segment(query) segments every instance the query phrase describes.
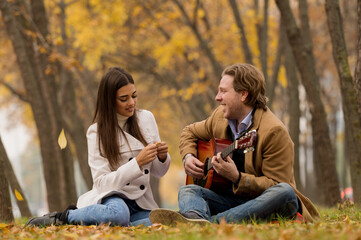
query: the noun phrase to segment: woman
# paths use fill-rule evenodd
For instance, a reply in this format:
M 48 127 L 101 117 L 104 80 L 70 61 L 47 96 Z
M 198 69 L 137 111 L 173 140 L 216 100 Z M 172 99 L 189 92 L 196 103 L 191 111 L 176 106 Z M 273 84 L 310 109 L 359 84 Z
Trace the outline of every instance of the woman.
M 152 113 L 148 111 L 136 109 L 137 93 L 132 76 L 126 71 L 118 67 L 111 67 L 102 77 L 98 91 L 97 102 L 93 123 L 87 131 L 88 149 L 88 160 L 93 179 L 93 189 L 79 197 L 77 205 L 78 209 L 74 206 L 70 206 L 65 211 L 52 213 L 29 220 L 26 225 L 44 226 L 54 224 L 80 224 L 89 225 L 105 223 L 123 226 L 151 225 L 149 218 L 150 210 L 158 207 L 153 197 L 149 181 L 151 174 L 156 177 L 161 177 L 167 172 L 170 162 L 170 157 L 168 153 L 168 147 L 165 142 L 161 142 L 156 122 Z

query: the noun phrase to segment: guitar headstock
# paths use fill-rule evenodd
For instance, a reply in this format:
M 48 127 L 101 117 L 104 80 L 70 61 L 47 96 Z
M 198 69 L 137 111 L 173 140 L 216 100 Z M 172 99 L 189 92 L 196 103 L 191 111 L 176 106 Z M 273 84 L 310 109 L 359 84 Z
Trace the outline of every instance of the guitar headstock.
M 236 139 L 236 144 L 235 148 L 238 149 L 245 149 L 249 148 L 254 147 L 257 139 L 257 131 L 255 130 L 253 130 L 246 133 L 246 134 L 237 140 Z

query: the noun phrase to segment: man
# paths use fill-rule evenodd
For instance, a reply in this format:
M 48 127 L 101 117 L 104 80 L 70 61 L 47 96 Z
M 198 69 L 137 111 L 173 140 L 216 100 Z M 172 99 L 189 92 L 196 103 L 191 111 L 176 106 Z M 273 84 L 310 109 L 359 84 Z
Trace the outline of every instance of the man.
M 180 189 L 178 197 L 180 212 L 163 209 L 152 210 L 150 217 L 152 223 L 157 222 L 168 224 L 191 221 L 202 223 L 209 221 L 219 223 L 222 219 L 229 223 L 236 223 L 252 219 L 263 220 L 271 220 L 276 216 L 293 219 L 297 216 L 306 221 L 310 221 L 319 215 L 316 209 L 308 198 L 302 195 L 296 188 L 293 171 L 294 157 L 293 143 L 285 126 L 266 106 L 265 85 L 263 74 L 254 66 L 247 64 L 236 64 L 226 68 L 223 72 L 216 99 L 221 104 L 206 120 L 186 126 L 182 132 L 180 142 L 180 150 L 186 174 L 195 181 L 204 178 L 205 170 L 204 163 L 198 159 L 197 144 L 198 140 L 208 141 L 214 138 L 235 140 L 243 137 L 251 131 L 256 131 L 257 139 L 254 148 L 246 149 L 245 153 L 239 149 L 227 156 L 222 158 L 220 153 L 213 157 L 211 161 L 214 171 L 231 184 L 222 186 L 206 188 L 196 184 L 185 185 Z

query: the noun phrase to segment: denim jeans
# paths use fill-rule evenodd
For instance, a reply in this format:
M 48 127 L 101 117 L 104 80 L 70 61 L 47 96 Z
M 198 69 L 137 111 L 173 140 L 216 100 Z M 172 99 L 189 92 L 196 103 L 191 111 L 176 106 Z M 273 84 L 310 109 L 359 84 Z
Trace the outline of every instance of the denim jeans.
M 144 226 L 150 226 L 151 224 L 149 217 L 150 210 L 145 210 L 139 207 L 134 200 L 124 199 L 118 196 L 114 195 L 103 199 L 102 204 L 96 204 L 92 205 L 82 208 L 74 210 L 69 210 L 68 217 L 68 223 L 71 224 L 96 225 L 103 223 L 107 224 L 123 226 L 135 226 L 139 225 L 144 224 Z
M 232 194 L 219 194 L 215 192 L 197 185 L 187 185 L 180 188 L 178 197 L 180 212 L 183 213 L 189 211 L 193 211 L 209 221 L 219 223 L 222 218 L 229 223 L 235 223 L 252 219 L 263 220 L 270 220 L 271 216 L 274 214 L 287 218 L 296 214 L 299 207 L 298 199 L 294 191 L 290 185 L 285 183 L 281 183 L 271 187 L 265 191 L 259 196 L 255 198 L 251 198 L 239 196 Z

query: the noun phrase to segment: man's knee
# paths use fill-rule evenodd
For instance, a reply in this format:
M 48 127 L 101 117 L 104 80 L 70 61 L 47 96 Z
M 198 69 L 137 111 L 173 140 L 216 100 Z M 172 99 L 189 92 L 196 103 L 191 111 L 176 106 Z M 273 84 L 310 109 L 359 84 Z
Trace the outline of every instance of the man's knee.
M 181 186 L 181 188 L 179 190 L 179 195 L 180 195 L 193 192 L 197 192 L 201 190 L 201 187 L 197 185 L 191 184 L 192 185 L 187 185 Z
M 280 183 L 276 185 L 275 184 L 275 188 L 277 188 L 277 192 L 284 194 L 291 197 L 296 197 L 295 191 L 293 189 L 289 184 L 285 183 Z

